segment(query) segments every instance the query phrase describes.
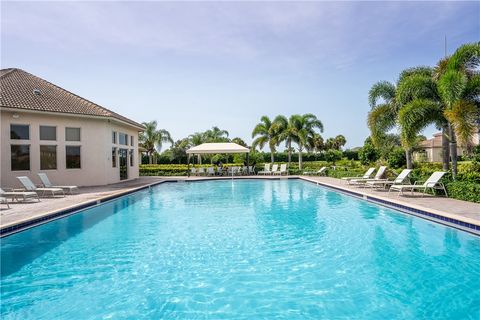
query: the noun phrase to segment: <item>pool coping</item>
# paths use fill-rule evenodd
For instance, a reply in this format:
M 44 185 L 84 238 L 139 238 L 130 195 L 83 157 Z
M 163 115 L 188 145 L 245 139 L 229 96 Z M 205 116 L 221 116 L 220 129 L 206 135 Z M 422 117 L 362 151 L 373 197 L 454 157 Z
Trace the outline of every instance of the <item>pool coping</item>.
M 375 196 L 355 191 L 325 182 L 323 182 L 304 176 L 243 176 L 238 177 L 196 177 L 193 179 L 184 178 L 174 179 L 167 179 L 120 191 L 92 200 L 85 201 L 71 206 L 46 212 L 42 215 L 9 223 L 0 229 L 0 238 L 6 237 L 13 234 L 59 219 L 75 214 L 85 209 L 94 207 L 130 194 L 165 183 L 192 182 L 196 182 L 222 180 L 283 180 L 298 179 L 331 189 L 341 193 L 386 207 L 411 215 L 468 232 L 475 235 L 480 236 L 480 223 L 473 219 L 417 205 L 407 204 L 402 201 L 375 195 Z
M 319 185 L 326 188 L 332 189 L 347 195 L 386 207 L 411 215 L 437 223 L 465 231 L 475 235 L 480 236 L 480 222 L 470 218 L 422 206 L 403 202 L 401 199 L 393 199 L 384 197 L 377 195 L 366 194 L 360 191 L 356 191 L 326 182 L 320 181 L 304 176 L 299 176 L 299 179 Z

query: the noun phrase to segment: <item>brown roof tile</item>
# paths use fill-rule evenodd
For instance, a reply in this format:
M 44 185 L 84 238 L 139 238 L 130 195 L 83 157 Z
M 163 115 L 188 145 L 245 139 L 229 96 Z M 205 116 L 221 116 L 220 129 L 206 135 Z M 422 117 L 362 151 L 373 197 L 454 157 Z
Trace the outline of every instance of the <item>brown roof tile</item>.
M 88 100 L 78 96 L 60 87 L 20 69 L 14 68 L 0 70 L 0 106 L 10 108 L 15 108 L 27 110 L 65 113 L 87 115 L 113 118 L 135 126 L 143 128 L 143 125 L 136 122 L 103 107 Z M 38 89 L 38 94 L 35 93 Z

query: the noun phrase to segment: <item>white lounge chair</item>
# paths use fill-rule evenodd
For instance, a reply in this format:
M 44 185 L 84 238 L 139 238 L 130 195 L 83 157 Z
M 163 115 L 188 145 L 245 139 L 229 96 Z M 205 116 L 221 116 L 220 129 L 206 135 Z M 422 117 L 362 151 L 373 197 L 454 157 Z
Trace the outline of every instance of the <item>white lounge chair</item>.
M 445 175 L 446 172 L 435 172 L 422 184 L 416 184 L 420 181 L 415 182 L 415 184 L 411 185 L 395 185 L 395 184 L 390 187 L 389 192 L 393 190 L 394 191 L 399 191 L 399 195 L 402 194 L 404 190 L 410 190 L 412 195 L 415 189 L 423 191 L 422 196 L 426 193 L 427 189 L 435 190 L 436 189 L 444 191 L 446 197 L 449 197 L 446 190 L 444 184 L 440 182 L 441 178 Z
M 69 194 L 72 194 L 73 189 L 74 190 L 78 191 L 78 186 L 61 186 L 53 185 L 50 181 L 48 177 L 45 173 L 38 173 L 38 175 L 44 187 L 49 188 L 60 188 L 66 191 L 68 191 Z
M 218 176 L 222 176 L 224 174 L 223 167 L 219 167 L 221 166 L 217 167 L 217 174 Z
M 272 173 L 275 175 L 276 174 L 281 175 L 285 174 L 288 175 L 287 168 L 287 164 L 281 164 L 280 166 L 280 170 Z
M 202 167 L 201 166 L 198 170 L 198 175 L 201 176 L 205 175 L 205 169 Z
M 196 176 L 197 175 L 197 171 L 195 167 L 193 167 L 190 169 L 190 173 L 192 176 Z
M 348 184 L 355 185 L 363 185 L 368 181 L 384 181 L 388 180 L 383 178 L 387 167 L 385 166 L 381 166 L 377 172 L 373 179 L 369 178 L 360 178 L 352 179 L 348 180 Z
M 249 166 L 248 169 L 248 174 L 250 175 L 254 175 L 255 173 L 255 166 Z
M 278 171 L 278 164 L 273 164 L 272 166 L 271 175 L 273 175 L 277 173 Z
M 404 184 L 410 174 L 412 170 L 410 169 L 403 169 L 401 173 L 393 180 L 386 180 L 372 181 L 368 181 L 365 183 L 365 187 L 377 188 L 381 188 L 385 189 L 387 186 L 392 185 L 399 185 Z
M 317 171 L 306 171 L 305 170 L 304 175 L 325 175 L 327 167 L 325 167 L 325 166 L 321 168 Z
M 262 175 L 271 174 L 270 165 L 270 163 L 266 163 L 264 166 L 264 170 L 258 172 L 259 176 L 260 174 Z
M 10 208 L 7 198 L 3 197 L 0 197 L 0 203 L 6 204 L 7 208 Z
M 56 193 L 60 193 L 64 197 L 65 195 L 64 190 L 60 188 L 46 188 L 36 187 L 33 183 L 29 178 L 25 176 L 20 176 L 22 177 L 17 177 L 21 183 L 27 191 L 33 191 L 38 193 L 41 192 L 43 197 L 46 193 L 51 193 L 53 197 Z
M 210 176 L 214 176 L 215 174 L 214 168 L 212 167 L 208 167 L 207 170 L 207 175 Z
M 36 192 L 28 191 L 4 191 L 4 190 L 0 188 L 0 196 L 7 198 L 11 198 L 13 202 L 13 200 L 19 201 L 17 200 L 22 197 L 23 201 L 25 201 L 29 198 L 34 198 L 40 201 L 40 199 L 37 193 Z
M 364 175 L 359 177 L 360 176 L 354 177 L 342 177 L 342 180 L 346 180 L 347 182 L 352 179 L 362 179 L 360 178 L 366 179 L 370 178 L 373 173 L 375 170 L 375 168 L 373 167 L 367 170 Z

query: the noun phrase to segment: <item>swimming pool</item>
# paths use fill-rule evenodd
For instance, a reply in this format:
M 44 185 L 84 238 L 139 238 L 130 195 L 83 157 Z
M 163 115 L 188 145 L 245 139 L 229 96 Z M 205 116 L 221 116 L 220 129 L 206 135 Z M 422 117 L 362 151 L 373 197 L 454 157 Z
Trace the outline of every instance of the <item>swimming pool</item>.
M 175 319 L 254 319 L 258 318 L 309 319 L 327 318 L 384 319 L 478 319 L 480 312 L 480 237 L 408 215 L 298 180 L 238 180 L 163 184 L 5 238 L 1 239 L 1 319 Z

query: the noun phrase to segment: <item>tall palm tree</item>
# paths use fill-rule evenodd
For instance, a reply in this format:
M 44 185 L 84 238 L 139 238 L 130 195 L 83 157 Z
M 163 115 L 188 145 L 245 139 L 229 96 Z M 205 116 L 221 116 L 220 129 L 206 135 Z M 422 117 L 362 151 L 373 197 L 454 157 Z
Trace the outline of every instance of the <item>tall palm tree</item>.
M 298 146 L 299 156 L 299 169 L 302 170 L 302 155 L 303 149 L 307 146 L 309 142 L 315 134 L 317 129 L 321 132 L 323 132 L 323 125 L 321 121 L 313 114 L 308 113 L 303 115 L 296 115 L 292 116 L 292 126 L 295 130 L 296 136 L 295 134 L 294 142 L 296 142 Z
M 252 147 L 256 148 L 257 145 L 261 150 L 267 143 L 270 149 L 271 155 L 271 162 L 274 163 L 274 154 L 276 150 L 276 146 L 278 145 L 278 132 L 272 122 L 268 116 L 261 116 L 261 122 L 256 125 L 252 132 L 252 138 L 255 138 L 252 143 Z
M 292 115 L 289 119 L 282 115 L 278 115 L 273 122 L 274 129 L 278 134 L 277 138 L 279 143 L 285 141 L 287 151 L 288 155 L 288 166 L 290 167 L 292 151 L 293 151 L 292 144 L 293 141 L 296 141 L 296 128 L 294 127 L 295 119 L 298 115 Z
M 478 122 L 480 111 L 480 76 L 477 69 L 480 64 L 480 42 L 466 44 L 458 48 L 454 54 L 447 61 L 445 71 L 440 77 L 438 81 L 438 88 L 440 96 L 445 106 L 444 113 L 445 117 L 448 121 L 448 131 L 450 143 L 450 152 L 452 163 L 452 175 L 455 180 L 457 173 L 457 136 L 461 146 L 468 147 L 470 144 L 474 129 Z
M 436 75 L 436 71 L 431 68 L 431 73 L 417 74 L 412 75 L 404 80 L 397 88 L 397 95 L 399 103 L 404 106 L 400 110 L 398 116 L 398 121 L 402 130 L 401 135 L 402 145 L 409 149 L 413 149 L 418 143 L 418 134 L 427 126 L 433 124 L 438 128 L 442 129 L 442 152 L 443 166 L 444 170 L 448 170 L 449 166 L 448 138 L 446 134 L 447 125 L 447 121 L 444 116 L 444 105 L 439 95 L 437 86 Z
M 145 131 L 140 134 L 139 138 L 141 145 L 146 151 L 149 158 L 149 164 L 152 164 L 153 156 L 154 152 L 161 150 L 163 143 L 169 143 L 174 144 L 170 134 L 167 130 L 163 129 L 157 129 L 157 121 L 152 121 L 148 122 L 142 122 L 145 127 Z
M 371 134 L 372 142 L 377 146 L 381 145 L 383 136 L 390 130 L 398 126 L 398 114 L 406 99 L 399 101 L 398 92 L 398 87 L 411 76 L 420 75 L 431 74 L 431 69 L 427 67 L 416 67 L 403 70 L 396 84 L 386 81 L 382 81 L 374 84 L 369 92 L 369 103 L 371 107 L 371 110 L 368 115 L 368 124 Z M 404 145 L 405 149 L 407 164 L 407 168 L 413 168 L 412 153 L 412 148 L 408 145 Z

